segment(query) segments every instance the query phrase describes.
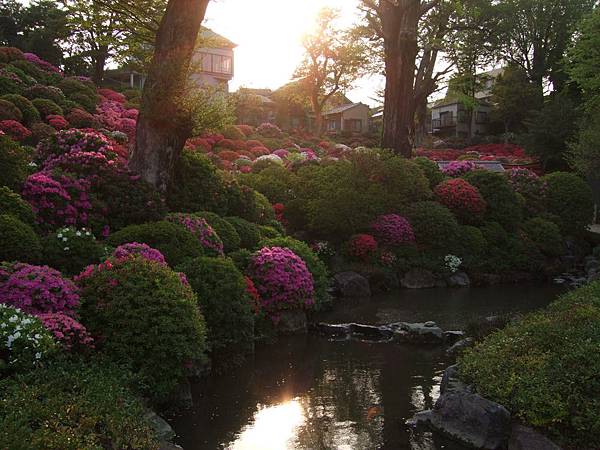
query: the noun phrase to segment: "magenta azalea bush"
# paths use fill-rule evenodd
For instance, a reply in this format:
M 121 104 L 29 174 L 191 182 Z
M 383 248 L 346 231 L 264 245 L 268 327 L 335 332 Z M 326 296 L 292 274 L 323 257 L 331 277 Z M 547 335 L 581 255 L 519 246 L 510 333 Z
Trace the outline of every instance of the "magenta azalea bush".
M 223 243 L 218 235 L 205 219 L 191 214 L 177 213 L 166 216 L 168 221 L 182 225 L 195 236 L 197 237 L 204 249 L 213 254 L 219 256 L 223 256 Z
M 56 341 L 60 343 L 62 347 L 68 351 L 79 351 L 94 348 L 94 340 L 88 333 L 85 327 L 77 321 L 68 315 L 61 313 L 45 313 L 37 316 L 47 330 L 51 332 Z
M 478 168 L 477 164 L 470 161 L 452 161 L 446 166 L 441 170 L 445 175 L 453 177 L 459 177 Z
M 255 253 L 252 257 L 246 273 L 254 284 L 260 296 L 261 307 L 275 319 L 279 311 L 307 307 L 314 305 L 314 284 L 312 276 L 303 260 L 288 248 L 274 247 L 265 247 Z
M 167 265 L 164 255 L 158 250 L 155 249 L 146 244 L 142 243 L 133 242 L 121 245 L 114 250 L 113 255 L 118 260 L 126 259 L 132 257 L 138 256 L 148 260 L 156 262 L 162 265 Z
M 0 302 L 20 309 L 26 313 L 36 315 L 46 313 L 63 313 L 71 316 L 75 316 L 75 309 L 80 305 L 80 299 L 77 288 L 70 280 L 63 278 L 60 272 L 47 266 L 37 266 L 21 263 L 0 265 Z
M 397 246 L 415 241 L 414 233 L 410 222 L 405 218 L 396 214 L 389 214 L 380 216 L 371 224 L 371 228 L 380 243 L 386 245 L 393 246 Z

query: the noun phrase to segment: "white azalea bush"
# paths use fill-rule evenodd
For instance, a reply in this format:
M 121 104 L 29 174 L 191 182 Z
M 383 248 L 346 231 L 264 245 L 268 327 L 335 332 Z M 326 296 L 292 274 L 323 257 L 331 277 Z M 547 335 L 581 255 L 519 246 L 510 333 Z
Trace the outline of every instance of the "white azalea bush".
M 11 370 L 26 370 L 36 366 L 56 350 L 57 345 L 50 332 L 44 327 L 39 319 L 23 312 L 19 309 L 8 306 L 0 303 L 0 373 L 7 368 Z
M 44 258 L 48 265 L 57 269 L 67 275 L 73 276 L 77 274 L 88 265 L 98 263 L 101 258 L 105 256 L 106 251 L 89 229 L 78 229 L 74 227 L 64 227 L 47 236 L 44 241 Z
M 462 260 L 459 256 L 449 254 L 444 258 L 446 268 L 452 273 L 456 273 L 462 264 Z

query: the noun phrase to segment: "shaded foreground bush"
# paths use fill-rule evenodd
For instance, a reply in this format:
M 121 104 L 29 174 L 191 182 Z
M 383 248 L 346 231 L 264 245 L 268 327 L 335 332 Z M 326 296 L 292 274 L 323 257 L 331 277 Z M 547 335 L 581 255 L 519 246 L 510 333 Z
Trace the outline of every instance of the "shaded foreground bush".
M 460 361 L 460 371 L 465 380 L 474 385 L 479 393 L 506 406 L 513 415 L 534 426 L 543 428 L 569 448 L 598 448 L 600 444 L 600 418 L 598 414 L 600 397 L 600 360 L 598 356 L 600 349 L 600 282 L 594 282 L 560 298 L 543 311 L 527 315 L 521 320 L 490 336 L 473 349 L 467 351 Z
M 47 367 L 31 372 L 27 372 L 0 381 L 0 448 L 15 450 L 67 450 L 112 448 L 119 449 L 151 450 L 159 448 L 153 431 L 144 418 L 144 411 L 141 402 L 127 387 L 130 380 L 124 372 L 105 362 L 64 362 L 56 361 Z

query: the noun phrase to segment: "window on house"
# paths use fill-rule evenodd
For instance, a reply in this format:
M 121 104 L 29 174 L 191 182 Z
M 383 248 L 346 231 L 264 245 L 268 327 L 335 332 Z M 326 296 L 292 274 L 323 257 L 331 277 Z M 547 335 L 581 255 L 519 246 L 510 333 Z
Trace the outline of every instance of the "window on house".
M 337 126 L 336 121 L 334 120 L 329 120 L 327 123 L 327 129 L 332 131 L 335 130 L 336 130 Z
M 488 123 L 488 113 L 485 111 L 478 111 L 476 115 L 476 122 L 479 124 L 483 124 Z
M 207 53 L 200 53 L 202 71 L 206 72 L 228 74 L 232 74 L 232 58 L 229 56 L 219 55 Z
M 348 119 L 346 120 L 345 121 L 345 129 L 348 131 L 357 132 L 361 132 L 362 130 L 362 120 L 358 119 Z

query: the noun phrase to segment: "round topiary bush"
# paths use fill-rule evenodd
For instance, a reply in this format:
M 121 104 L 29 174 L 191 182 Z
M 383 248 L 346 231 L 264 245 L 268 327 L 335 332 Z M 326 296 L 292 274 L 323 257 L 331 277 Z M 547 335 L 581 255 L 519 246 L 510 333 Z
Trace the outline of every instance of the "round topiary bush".
M 153 261 L 161 265 L 167 265 L 164 255 L 159 251 L 145 244 L 135 242 L 129 243 L 118 246 L 114 251 L 112 255 L 118 260 L 129 259 L 129 258 L 140 257 L 150 261 Z
M 227 212 L 227 199 L 225 182 L 222 175 L 208 158 L 200 153 L 184 151 L 176 164 L 173 181 L 167 196 L 167 203 L 171 211 L 193 212 L 206 210 L 222 214 Z
M 71 125 L 76 128 L 98 128 L 99 124 L 93 115 L 84 110 L 78 108 L 74 108 L 67 114 L 66 118 Z
M 199 240 L 191 233 L 179 224 L 173 223 L 166 221 L 155 222 L 139 225 L 133 225 L 126 227 L 110 236 L 107 241 L 108 244 L 114 247 L 124 244 L 137 242 L 146 244 L 162 253 L 170 266 L 173 267 L 182 263 L 188 258 L 193 258 L 204 255 L 203 248 Z
M 513 189 L 525 199 L 525 206 L 528 214 L 538 214 L 544 211 L 546 207 L 546 191 L 547 187 L 545 181 L 531 170 L 521 168 L 509 171 L 507 175 L 509 183 Z
M 487 242 L 481 230 L 477 227 L 466 225 L 462 225 L 459 230 L 458 245 L 460 249 L 457 253 L 462 258 L 464 266 L 470 269 L 476 269 L 481 263 L 485 256 L 487 246 Z
M 239 217 L 226 217 L 225 220 L 233 226 L 238 234 L 241 240 L 240 246 L 244 249 L 253 250 L 257 248 L 261 237 L 259 226 Z
M 234 353 L 245 353 L 253 349 L 254 333 L 254 320 L 251 301 L 246 291 L 246 283 L 242 274 L 236 267 L 232 260 L 225 258 L 200 257 L 190 260 L 176 268 L 185 274 L 192 288 L 197 295 L 199 304 L 206 321 L 209 347 L 217 357 L 223 350 Z
M 207 211 L 204 211 L 193 214 L 206 220 L 208 224 L 212 227 L 223 242 L 223 249 L 225 253 L 229 253 L 238 250 L 241 244 L 241 239 L 234 226 L 232 225 L 226 220 L 215 213 Z
M 33 98 L 31 101 L 33 105 L 39 113 L 40 117 L 43 119 L 50 115 L 63 115 L 63 111 L 61 107 L 57 104 L 51 100 L 43 98 Z
M 414 233 L 410 222 L 405 218 L 396 214 L 386 214 L 378 217 L 371 225 L 371 229 L 375 235 L 378 242 L 384 245 L 395 247 L 405 244 L 413 243 L 415 239 Z
M 20 195 L 17 194 L 7 187 L 5 186 L 0 187 L 0 215 L 10 215 L 31 226 L 35 226 L 35 216 L 30 204 L 23 200 Z
M 18 122 L 23 121 L 23 115 L 19 108 L 14 104 L 12 102 L 5 99 L 0 99 L 0 121 L 9 120 L 14 120 Z
M 116 362 L 130 367 L 139 377 L 142 391 L 154 401 L 165 401 L 186 375 L 195 362 L 202 359 L 205 348 L 205 331 L 204 320 L 197 307 L 197 299 L 191 288 L 183 283 L 178 274 L 165 266 L 142 258 L 130 258 L 119 261 L 108 262 L 77 278 L 81 288 L 82 304 L 81 315 L 83 324 L 96 339 L 99 350 Z
M 198 239 L 204 250 L 205 254 L 213 256 L 223 256 L 223 243 L 218 235 L 204 218 L 191 214 L 179 214 L 169 214 L 166 219 L 171 222 L 178 224 L 184 227 Z
M 366 262 L 372 259 L 376 255 L 378 248 L 377 242 L 373 236 L 368 234 L 358 234 L 351 237 L 345 246 L 345 254 L 352 259 Z
M 22 60 L 24 59 L 23 52 L 19 49 L 15 47 L 5 47 L 0 47 L 0 63 L 10 63 L 14 61 Z
M 429 181 L 430 187 L 432 190 L 440 183 L 445 179 L 445 176 L 439 168 L 438 164 L 431 160 L 425 157 L 418 157 L 411 160 L 415 163 L 420 167 L 425 175 Z
M 257 173 L 242 174 L 240 177 L 241 182 L 261 193 L 272 203 L 287 203 L 290 199 L 292 194 L 291 189 L 292 179 L 294 176 L 293 172 L 281 166 L 270 166 Z
M 514 230 L 522 220 L 522 214 L 523 206 L 515 192 L 511 187 L 507 179 L 503 175 L 485 170 L 475 170 L 465 174 L 463 178 L 472 185 L 476 187 L 486 203 L 487 207 L 485 215 L 485 220 L 499 222 L 506 230 Z
M 96 239 L 89 229 L 77 229 L 73 227 L 64 227 L 55 232 L 50 234 L 43 239 L 43 248 L 44 262 L 56 269 L 67 275 L 72 276 L 77 274 L 88 265 L 98 263 L 105 253 L 104 247 Z
M 143 402 L 130 388 L 133 377 L 125 371 L 104 361 L 61 360 L 34 371 L 22 372 L 0 381 L 0 448 L 11 449 L 79 449 L 124 448 L 135 450 L 155 450 L 159 448 L 155 433 L 147 419 Z
M 310 307 L 314 304 L 314 285 L 311 273 L 302 259 L 289 249 L 277 247 L 270 248 L 265 247 L 255 253 L 252 258 L 247 271 L 248 276 L 253 282 L 260 296 L 261 308 L 276 321 L 282 310 L 299 309 Z
M 456 246 L 459 235 L 459 226 L 457 220 L 448 208 L 436 202 L 428 201 L 415 203 L 406 209 L 406 215 L 412 226 L 418 246 L 424 249 L 448 254 L 453 252 Z
M 249 265 L 252 258 L 253 253 L 246 249 L 241 249 L 232 253 L 227 256 L 234 262 L 234 263 L 239 270 L 243 273 L 245 273 Z
M 0 97 L 0 99 L 11 102 L 14 105 L 19 109 L 22 115 L 22 120 L 25 125 L 30 126 L 34 123 L 41 121 L 40 115 L 38 111 L 28 98 L 15 94 L 7 94 Z
M 6 186 L 15 191 L 20 191 L 21 187 L 28 175 L 28 156 L 26 150 L 10 138 L 5 136 L 0 136 L 0 186 Z
M 438 201 L 442 204 L 450 209 L 461 222 L 466 223 L 479 223 L 482 219 L 486 209 L 486 204 L 478 189 L 463 179 L 457 178 L 445 181 L 439 184 L 435 189 L 435 194 Z
M 41 255 L 41 246 L 39 238 L 30 226 L 12 215 L 2 214 L 0 217 L 0 261 L 15 261 L 30 262 L 34 263 L 40 261 Z
M 561 236 L 560 229 L 557 225 L 540 217 L 535 217 L 528 220 L 523 224 L 522 228 L 527 238 L 535 244 L 541 252 L 549 256 L 562 256 L 565 252 L 565 245 L 563 237 Z
M 293 252 L 303 260 L 312 276 L 314 284 L 315 304 L 315 308 L 320 309 L 332 300 L 328 292 L 330 278 L 325 264 L 306 243 L 289 237 L 276 237 L 262 240 L 259 245 L 261 247 L 276 247 L 287 248 Z
M 80 300 L 77 287 L 69 280 L 63 277 L 58 271 L 47 266 L 36 266 L 20 263 L 0 266 L 0 302 L 16 307 L 27 313 L 35 315 L 45 313 L 63 313 L 71 316 L 75 314 L 75 309 L 79 306 Z
M 64 93 L 58 87 L 52 86 L 47 86 L 39 84 L 27 88 L 24 92 L 24 96 L 31 100 L 38 99 L 46 99 L 51 101 L 56 104 L 61 104 L 65 99 Z
M 591 189 L 585 181 L 575 174 L 563 172 L 556 172 L 542 177 L 547 186 L 546 195 L 548 212 L 560 218 L 559 226 L 563 234 L 568 235 L 581 235 L 592 221 L 594 204 Z

